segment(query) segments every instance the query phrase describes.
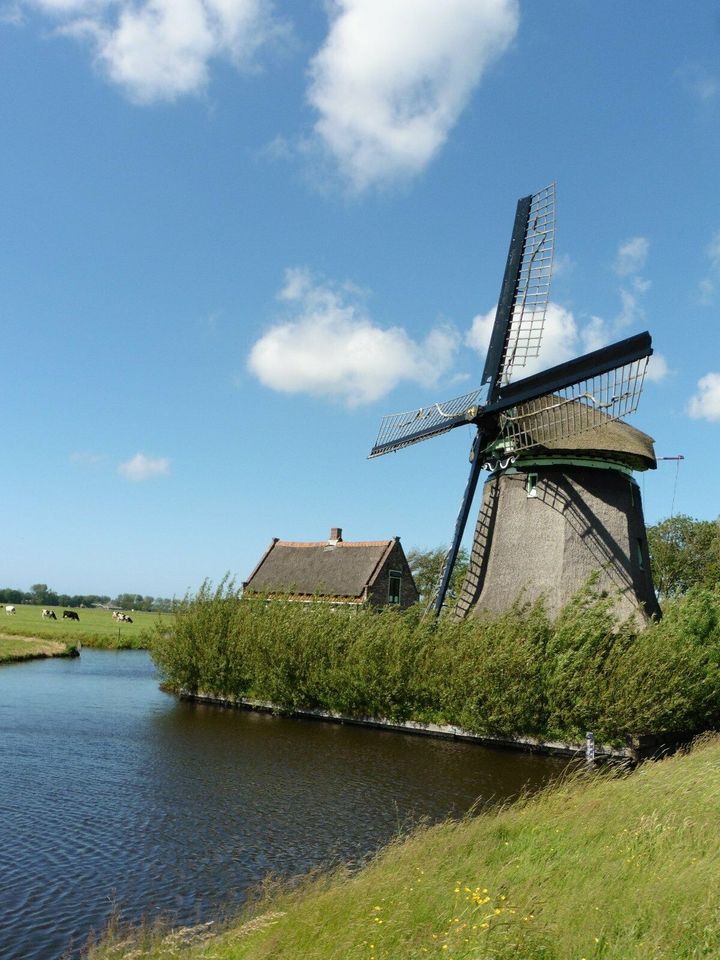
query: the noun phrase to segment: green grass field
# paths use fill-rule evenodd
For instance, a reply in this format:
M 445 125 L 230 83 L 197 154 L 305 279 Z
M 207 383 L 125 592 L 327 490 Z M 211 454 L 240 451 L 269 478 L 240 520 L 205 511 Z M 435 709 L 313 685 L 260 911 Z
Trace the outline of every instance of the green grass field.
M 109 931 L 103 943 L 89 950 L 91 960 L 172 960 L 486 960 L 709 960 L 720 956 L 720 915 L 717 902 L 717 878 L 720 873 L 720 741 L 716 738 L 698 745 L 690 754 L 644 765 L 630 776 L 580 775 L 518 804 L 422 831 L 393 844 L 358 874 L 340 871 L 262 900 L 243 917 L 224 928 L 202 926 L 168 933 L 147 929 L 134 938 L 122 930 Z
M 16 614 L 10 616 L 5 613 L 4 606 L 0 607 L 0 637 L 22 636 L 48 641 L 79 642 L 85 646 L 109 649 L 148 648 L 151 629 L 158 620 L 158 614 L 142 612 L 129 613 L 133 620 L 133 624 L 119 623 L 111 618 L 111 611 L 78 608 L 79 622 L 62 619 L 63 607 L 53 607 L 57 621 L 42 619 L 42 606 L 15 604 Z

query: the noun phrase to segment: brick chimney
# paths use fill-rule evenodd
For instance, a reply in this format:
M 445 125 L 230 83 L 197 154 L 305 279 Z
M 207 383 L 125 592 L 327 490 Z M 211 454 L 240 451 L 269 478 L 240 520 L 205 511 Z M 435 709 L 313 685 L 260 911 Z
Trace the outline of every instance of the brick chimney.
M 337 543 L 342 541 L 342 528 L 331 528 L 329 537 L 328 542 L 329 545 L 336 545 Z

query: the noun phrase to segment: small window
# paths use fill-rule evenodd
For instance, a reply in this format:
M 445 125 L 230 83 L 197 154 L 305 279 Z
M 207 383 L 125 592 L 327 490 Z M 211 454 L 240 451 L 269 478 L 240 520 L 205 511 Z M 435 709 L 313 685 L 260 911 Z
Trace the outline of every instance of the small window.
M 638 566 L 640 571 L 644 571 L 645 568 L 644 559 L 643 542 L 641 538 L 637 538 L 636 545 Z
M 389 570 L 389 579 L 388 602 L 390 604 L 399 604 L 401 596 L 401 587 L 402 575 L 401 571 L 393 570 Z
M 528 499 L 537 497 L 537 491 L 538 473 L 528 473 L 526 481 L 526 491 Z

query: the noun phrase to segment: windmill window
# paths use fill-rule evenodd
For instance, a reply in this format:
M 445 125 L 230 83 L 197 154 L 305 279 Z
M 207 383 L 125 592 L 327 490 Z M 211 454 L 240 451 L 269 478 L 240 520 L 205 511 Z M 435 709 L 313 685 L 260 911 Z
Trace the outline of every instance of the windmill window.
M 639 570 L 644 571 L 645 568 L 644 559 L 643 543 L 641 538 L 637 538 L 636 544 L 637 552 L 637 557 Z
M 530 473 L 527 475 L 526 488 L 527 497 L 531 498 L 537 497 L 537 491 L 538 473 Z
M 401 590 L 402 575 L 401 571 L 393 570 L 389 570 L 388 604 L 400 604 Z

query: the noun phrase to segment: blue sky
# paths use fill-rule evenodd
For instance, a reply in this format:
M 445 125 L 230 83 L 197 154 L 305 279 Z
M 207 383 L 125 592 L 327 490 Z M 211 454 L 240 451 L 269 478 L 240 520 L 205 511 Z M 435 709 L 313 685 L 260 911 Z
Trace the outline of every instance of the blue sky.
M 2 443 L 0 584 L 25 588 L 40 580 L 61 591 L 178 595 L 228 571 L 244 579 L 271 538 L 314 540 L 340 525 L 347 540 L 401 537 L 406 548 L 436 546 L 449 540 L 466 477 L 470 427 L 375 461 L 366 461 L 381 415 L 464 394 L 480 380 L 487 315 L 496 304 L 517 198 L 557 181 L 558 211 L 556 261 L 543 357 L 545 365 L 649 328 L 657 352 L 633 423 L 655 437 L 658 456 L 684 454 L 677 478 L 673 461 L 641 477 L 648 523 L 679 511 L 710 520 L 718 517 L 716 444 L 720 438 L 720 134 L 720 13 L 708 2 L 529 3 L 512 0 L 342 0 L 296 4 L 250 0 L 0 0 L 1 221 Z

